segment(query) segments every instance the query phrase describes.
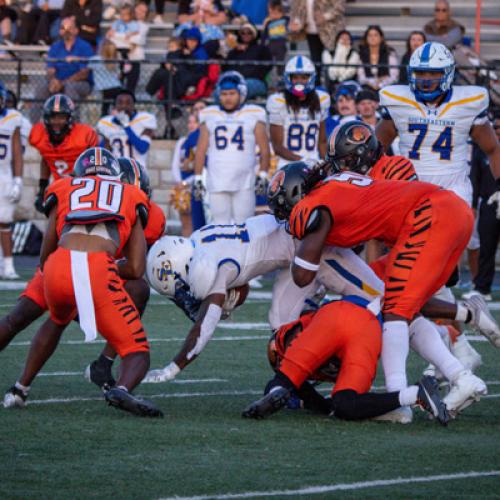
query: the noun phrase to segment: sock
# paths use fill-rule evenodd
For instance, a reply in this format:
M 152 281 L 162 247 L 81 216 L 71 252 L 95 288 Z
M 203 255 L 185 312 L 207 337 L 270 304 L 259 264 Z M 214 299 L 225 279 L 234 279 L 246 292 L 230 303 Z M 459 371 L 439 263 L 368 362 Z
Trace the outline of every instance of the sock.
M 12 256 L 8 257 L 4 257 L 3 259 L 4 265 L 4 271 L 5 273 L 10 272 L 15 272 L 14 265 L 14 260 Z
M 386 387 L 388 392 L 398 391 L 407 387 L 406 368 L 406 361 L 409 351 L 409 341 L 408 326 L 405 321 L 388 321 L 384 323 L 383 331 L 381 359 L 385 377 Z
M 418 393 L 419 387 L 414 385 L 402 389 L 399 393 L 399 401 L 402 406 L 409 406 L 415 404 L 417 400 Z
M 121 385 L 116 388 L 121 389 L 127 392 L 128 394 L 129 390 L 127 389 L 128 388 L 122 385 Z
M 432 323 L 423 317 L 419 317 L 410 324 L 411 340 L 411 348 L 427 361 L 431 363 L 449 380 L 453 380 L 459 372 L 464 370 L 463 365 L 453 356 L 444 343 L 440 335 Z
M 458 302 L 457 305 L 457 312 L 455 318 L 455 320 L 460 321 L 466 323 L 466 324 L 470 322 L 472 318 L 472 314 L 470 310 L 462 303 Z
M 30 389 L 30 386 L 25 386 L 20 383 L 21 382 L 16 381 L 15 386 L 15 387 L 21 391 L 26 395 L 27 395 Z

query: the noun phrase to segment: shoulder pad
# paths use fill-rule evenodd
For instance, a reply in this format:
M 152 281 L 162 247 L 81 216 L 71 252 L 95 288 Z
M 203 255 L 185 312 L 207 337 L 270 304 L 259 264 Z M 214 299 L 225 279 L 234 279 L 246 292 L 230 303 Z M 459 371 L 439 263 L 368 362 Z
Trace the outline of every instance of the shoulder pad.
M 203 251 L 197 252 L 196 251 L 189 265 L 188 278 L 190 288 L 193 294 L 197 299 L 204 300 L 209 294 L 216 280 L 218 269 L 218 265 L 216 260 L 206 252 Z
M 142 203 L 137 205 L 136 210 L 137 215 L 139 218 L 141 222 L 143 229 L 145 229 L 147 225 L 148 221 L 148 217 L 149 215 L 147 207 L 143 204 Z

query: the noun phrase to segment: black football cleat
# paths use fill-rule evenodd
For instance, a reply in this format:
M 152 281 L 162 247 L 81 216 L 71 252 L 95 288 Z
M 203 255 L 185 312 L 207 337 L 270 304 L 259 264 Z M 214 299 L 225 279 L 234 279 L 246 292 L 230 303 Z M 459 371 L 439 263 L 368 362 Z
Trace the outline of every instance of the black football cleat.
M 134 414 L 138 416 L 147 417 L 163 417 L 163 412 L 152 403 L 151 401 L 137 398 L 124 389 L 115 387 L 105 392 L 104 396 L 109 405 Z
M 112 374 L 112 362 L 107 363 L 103 362 L 99 359 L 95 359 L 90 365 L 88 365 L 85 371 L 85 377 L 88 381 L 93 383 L 106 392 L 117 384 Z
M 290 396 L 290 391 L 282 386 L 275 386 L 270 392 L 260 399 L 254 402 L 242 412 L 242 417 L 249 418 L 260 419 L 265 418 L 282 409 L 286 406 Z
M 419 388 L 417 398 L 417 405 L 432 414 L 441 424 L 446 426 L 451 418 L 445 404 L 442 400 L 439 393 L 439 384 L 436 378 L 431 376 L 424 376 L 417 385 Z

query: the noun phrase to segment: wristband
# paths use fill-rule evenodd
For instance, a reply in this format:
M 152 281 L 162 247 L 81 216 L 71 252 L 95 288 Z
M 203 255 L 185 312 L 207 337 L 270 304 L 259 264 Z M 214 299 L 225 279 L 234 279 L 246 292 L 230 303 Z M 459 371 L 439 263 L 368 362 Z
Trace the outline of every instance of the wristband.
M 311 271 L 316 272 L 319 270 L 320 266 L 319 264 L 314 264 L 307 261 L 295 255 L 294 260 L 294 264 L 307 270 Z

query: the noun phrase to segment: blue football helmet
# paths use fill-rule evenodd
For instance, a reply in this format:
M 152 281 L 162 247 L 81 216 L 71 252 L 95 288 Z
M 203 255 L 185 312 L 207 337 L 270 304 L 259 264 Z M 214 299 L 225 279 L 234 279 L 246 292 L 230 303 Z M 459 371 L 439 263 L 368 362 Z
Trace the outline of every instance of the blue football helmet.
M 296 96 L 302 97 L 311 92 L 315 89 L 315 85 L 316 73 L 314 65 L 310 59 L 302 55 L 298 55 L 291 58 L 286 64 L 284 72 L 284 81 L 286 90 Z M 309 78 L 306 84 L 293 84 L 291 80 L 292 75 L 298 75 L 296 74 L 309 75 Z
M 221 91 L 226 90 L 235 89 L 239 92 L 240 96 L 240 107 L 245 101 L 247 96 L 248 90 L 247 85 L 245 79 L 239 72 L 235 71 L 227 71 L 222 74 L 219 79 L 216 86 L 215 93 L 216 99 L 220 106 L 219 96 Z
M 435 42 L 427 42 L 415 50 L 410 59 L 408 67 L 408 76 L 409 86 L 417 98 L 422 101 L 433 101 L 450 90 L 453 82 L 455 69 L 455 61 L 453 55 L 443 44 Z M 432 72 L 437 74 L 435 78 L 419 78 L 417 72 Z M 437 88 L 433 89 L 437 81 L 438 85 Z

